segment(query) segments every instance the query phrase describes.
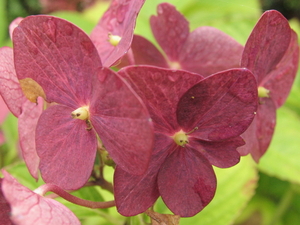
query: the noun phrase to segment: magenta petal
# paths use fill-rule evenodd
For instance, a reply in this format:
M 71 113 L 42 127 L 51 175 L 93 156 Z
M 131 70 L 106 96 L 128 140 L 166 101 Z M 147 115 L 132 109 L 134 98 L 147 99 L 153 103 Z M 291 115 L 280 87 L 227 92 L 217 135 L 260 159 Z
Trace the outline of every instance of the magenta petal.
M 47 224 L 70 224 L 79 225 L 80 223 L 74 214 L 66 207 L 62 204 L 52 199 L 43 197 L 35 193 L 22 185 L 15 179 L 9 174 L 6 171 L 2 170 L 2 172 L 5 176 L 2 182 L 2 187 L 3 193 L 7 201 L 11 207 L 11 219 L 14 224 L 19 225 Z
M 151 155 L 154 135 L 153 132 L 153 126 L 148 112 L 145 106 L 139 97 L 134 92 L 130 86 L 119 75 L 108 69 L 103 68 L 98 77 L 98 81 L 94 83 L 93 98 L 90 104 L 90 115 L 92 124 L 110 155 L 117 165 L 127 172 L 134 174 L 143 174 L 148 166 Z
M 184 17 L 184 16 L 179 13 L 174 6 L 168 3 L 160 3 L 157 8 L 157 16 L 151 16 L 150 21 L 152 31 L 157 41 L 161 47 L 167 55 L 171 61 L 178 61 L 182 47 L 188 37 L 189 33 L 189 25 L 188 21 Z
M 201 153 L 210 163 L 212 165 L 216 166 L 220 168 L 226 168 L 231 167 L 237 164 L 240 160 L 240 155 L 238 151 L 237 152 L 237 147 L 239 147 L 245 144 L 241 137 L 235 137 L 237 138 L 233 138 L 218 142 L 215 141 L 213 142 L 204 141 L 191 138 L 189 138 L 189 145 L 194 147 L 193 148 Z M 193 132 L 191 135 L 192 136 Z
M 127 173 L 123 170 L 117 167 L 114 175 L 114 192 L 116 204 L 119 213 L 125 216 L 133 216 L 143 212 L 154 204 L 154 203 L 159 196 L 157 185 L 157 175 L 160 168 L 169 153 L 171 146 L 175 145 L 172 139 L 162 134 L 155 134 L 155 142 L 154 151 L 148 168 L 145 174 L 138 176 L 132 175 Z
M 192 135 L 202 140 L 212 140 L 219 141 L 237 136 L 244 132 L 251 123 L 257 108 L 257 85 L 254 77 L 252 73 L 245 69 L 233 69 L 209 76 L 188 90 L 179 101 L 177 108 L 177 114 L 178 122 L 184 131 L 188 132 L 198 127 L 198 129 L 193 131 Z
M 298 70 L 299 56 L 299 48 L 297 35 L 293 30 L 290 44 L 288 49 L 282 59 L 276 67 L 267 77 L 262 83 L 261 86 L 265 87 L 266 89 L 270 90 L 270 94 L 271 98 L 276 105 L 276 109 L 283 105 L 290 92 L 293 83 Z
M 185 91 L 203 79 L 202 76 L 185 71 L 173 71 L 155 67 L 140 66 L 136 67 L 128 67 L 119 71 L 119 74 L 125 78 L 145 103 L 149 111 L 154 123 L 156 131 L 173 135 L 175 130 L 179 129 L 176 117 L 176 104 Z
M 72 119 L 71 113 L 74 109 L 64 106 L 58 105 L 54 105 L 45 110 L 40 117 L 36 130 L 36 146 L 37 152 L 40 158 L 40 168 L 42 177 L 46 183 L 52 183 L 57 185 L 64 189 L 77 189 L 83 186 L 89 178 L 92 170 L 95 158 L 97 145 L 97 141 L 95 133 L 93 130 L 87 130 L 86 122 L 78 119 Z
M 0 89 L 0 93 L 2 96 L 8 107 L 13 114 L 17 117 L 22 113 L 22 106 L 24 102 L 28 101 L 25 97 L 20 86 L 14 67 L 13 60 L 13 51 L 11 48 L 7 47 L 2 47 L 4 48 L 0 48 L 0 84 L 1 82 Z
M 110 67 L 126 53 L 130 47 L 136 22 L 136 18 L 145 0 L 112 0 L 110 7 L 105 13 L 95 28 L 92 32 L 91 37 L 98 51 L 104 66 L 106 67 Z M 121 36 L 121 40 L 117 46 L 113 46 L 108 40 L 108 34 Z
M 158 176 L 158 187 L 163 200 L 168 207 L 173 213 L 182 217 L 189 217 L 193 216 L 199 212 L 211 201 L 214 196 L 216 188 L 216 178 L 211 165 L 201 154 L 190 148 L 183 149 L 178 149 L 174 151 L 172 155 L 169 156 L 160 169 Z
M 183 69 L 201 74 L 201 75 L 205 76 L 224 70 L 239 67 L 242 54 L 243 50 L 243 46 L 226 34 L 219 30 L 212 27 L 199 27 L 189 34 L 189 36 L 186 41 L 181 50 L 180 57 L 179 61 Z
M 30 173 L 37 181 L 38 177 L 39 158 L 36 151 L 35 136 L 37 123 L 40 116 L 43 110 L 43 100 L 40 98 L 37 105 L 31 102 L 27 101 L 23 104 L 23 113 L 19 116 L 18 125 L 19 139 L 23 158 Z
M 19 79 L 31 78 L 40 84 L 45 91 L 46 97 L 48 102 L 55 102 L 64 104 L 71 107 L 77 106 L 77 103 L 87 104 L 88 100 L 91 96 L 92 84 L 92 80 L 96 75 L 101 66 L 101 62 L 96 49 L 87 35 L 81 30 L 74 25 L 65 20 L 49 16 L 43 16 L 30 16 L 23 19 L 13 33 L 14 52 L 16 73 Z
M 252 71 L 256 78 L 259 84 L 268 73 L 273 70 L 282 58 L 286 51 L 289 45 L 291 37 L 291 30 L 288 22 L 283 15 L 278 12 L 279 11 L 271 10 L 265 12 L 257 23 L 247 41 L 243 54 L 241 64 L 242 67 L 245 67 Z
M 150 65 L 167 68 L 169 67 L 167 62 L 164 57 L 156 47 L 149 41 L 143 37 L 138 35 L 134 35 L 131 47 L 132 51 L 134 55 L 135 63 L 137 65 Z

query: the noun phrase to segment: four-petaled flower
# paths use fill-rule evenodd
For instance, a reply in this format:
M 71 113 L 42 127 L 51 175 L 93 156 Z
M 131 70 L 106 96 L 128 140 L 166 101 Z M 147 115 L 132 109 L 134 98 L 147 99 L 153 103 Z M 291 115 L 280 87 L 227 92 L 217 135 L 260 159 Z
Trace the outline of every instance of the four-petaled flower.
M 245 131 L 252 121 L 257 107 L 257 97 L 256 82 L 252 73 L 245 69 L 234 69 L 220 72 L 203 79 L 202 76 L 185 71 L 173 71 L 156 67 L 139 66 L 125 68 L 119 71 L 120 75 L 127 79 L 137 93 L 144 101 L 149 111 L 154 124 L 155 138 L 152 158 L 148 169 L 145 174 L 137 176 L 128 173 L 118 166 L 115 171 L 114 182 L 114 192 L 117 209 L 122 215 L 131 216 L 143 212 L 153 204 L 160 195 L 172 212 L 183 217 L 193 216 L 204 208 L 212 199 L 215 193 L 216 185 L 216 180 L 212 165 L 223 168 L 230 167 L 239 162 L 240 156 L 236 149 L 245 143 L 239 135 Z
M 238 149 L 242 156 L 250 153 L 256 162 L 264 155 L 271 141 L 276 123 L 276 109 L 283 105 L 290 91 L 297 72 L 299 60 L 299 48 L 297 35 L 290 27 L 288 21 L 278 12 L 274 10 L 270 10 L 263 14 L 253 30 L 246 43 L 241 62 L 241 66 L 249 69 L 255 76 L 257 83 L 259 102 L 257 114 L 250 127 L 242 136 L 245 140 L 246 144 Z
M 34 90 L 38 91 L 36 95 L 42 95 L 48 103 L 52 103 L 42 114 L 39 119 L 36 130 L 36 150 L 40 158 L 39 170 L 46 183 L 53 183 L 65 189 L 77 189 L 84 185 L 89 178 L 94 164 L 97 146 L 97 134 L 113 159 L 120 167 L 130 173 L 141 174 L 146 170 L 150 159 L 153 139 L 153 132 L 152 123 L 146 108 L 140 99 L 126 82 L 117 74 L 107 68 L 103 68 L 97 51 L 90 39 L 84 32 L 72 24 L 64 20 L 49 16 L 31 16 L 22 20 L 13 33 L 14 55 L 15 68 L 18 78 L 23 86 L 29 85 L 31 96 L 34 101 L 35 95 L 31 93 Z
M 226 34 L 215 28 L 206 26 L 200 27 L 191 32 L 189 30 L 189 24 L 182 14 L 179 13 L 174 6 L 168 3 L 161 3 L 157 8 L 158 15 L 151 17 L 150 22 L 153 34 L 165 54 L 163 55 L 151 42 L 139 35 L 134 35 L 133 41 L 131 47 L 133 55 L 128 54 L 123 59 L 122 65 L 130 64 L 143 65 L 150 65 L 175 69 L 182 69 L 200 74 L 205 76 L 227 69 L 239 67 L 240 60 L 243 50 L 243 46 Z

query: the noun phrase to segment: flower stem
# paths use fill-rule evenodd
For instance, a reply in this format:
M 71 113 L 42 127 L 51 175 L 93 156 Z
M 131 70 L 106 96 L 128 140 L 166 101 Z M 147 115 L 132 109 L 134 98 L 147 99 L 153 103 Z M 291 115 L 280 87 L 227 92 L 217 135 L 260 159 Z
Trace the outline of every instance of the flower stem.
M 268 225 L 273 225 L 278 223 L 281 219 L 284 214 L 288 209 L 291 204 L 292 201 L 295 194 L 293 186 L 293 184 L 290 184 L 289 188 L 286 191 L 282 197 L 280 201 L 276 210 L 275 210 L 273 218 Z
M 53 184 L 44 184 L 35 190 L 34 192 L 43 196 L 48 192 L 50 191 L 55 193 L 66 200 L 75 204 L 90 208 L 107 208 L 115 206 L 115 201 L 101 202 L 96 202 L 82 199 L 74 196 L 65 191 L 59 187 Z

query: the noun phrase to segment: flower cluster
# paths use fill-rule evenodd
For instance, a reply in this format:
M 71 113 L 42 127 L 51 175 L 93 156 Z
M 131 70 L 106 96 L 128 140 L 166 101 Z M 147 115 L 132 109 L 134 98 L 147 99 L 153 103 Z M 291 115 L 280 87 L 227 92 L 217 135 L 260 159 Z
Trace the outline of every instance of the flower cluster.
M 287 20 L 278 12 L 273 10 L 265 12 L 257 23 L 244 47 L 223 32 L 211 27 L 199 27 L 190 33 L 188 22 L 171 4 L 165 3 L 158 5 L 157 16 L 152 16 L 150 22 L 153 33 L 164 54 L 143 36 L 133 35 L 136 18 L 145 0 L 113 0 L 109 8 L 97 25 L 90 36 L 68 21 L 47 15 L 30 16 L 20 20 L 12 32 L 13 48 L 5 47 L 0 49 L 0 93 L 11 112 L 18 118 L 21 150 L 29 171 L 34 178 L 38 179 L 38 171 L 47 185 L 67 190 L 79 189 L 87 183 L 94 171 L 94 161 L 106 150 L 115 164 L 113 191 L 115 200 L 109 207 L 115 204 L 119 213 L 125 216 L 132 216 L 146 211 L 161 196 L 164 202 L 173 213 L 182 217 L 191 217 L 201 211 L 214 198 L 217 182 L 213 167 L 227 168 L 238 164 L 241 156 L 249 154 L 258 162 L 269 146 L 274 131 L 276 111 L 286 100 L 297 72 L 299 57 L 299 48 L 296 34 L 290 27 Z M 0 196 L 5 220 L 24 225 L 24 221 L 35 221 L 35 217 L 28 214 L 22 217 L 27 208 L 37 209 L 56 223 L 63 224 L 57 218 L 75 224 L 80 223 L 72 213 L 54 200 L 38 195 L 19 184 L 4 170 L 5 178 L 0 180 Z M 109 68 L 117 65 L 117 72 Z M 31 198 L 38 202 L 32 205 Z

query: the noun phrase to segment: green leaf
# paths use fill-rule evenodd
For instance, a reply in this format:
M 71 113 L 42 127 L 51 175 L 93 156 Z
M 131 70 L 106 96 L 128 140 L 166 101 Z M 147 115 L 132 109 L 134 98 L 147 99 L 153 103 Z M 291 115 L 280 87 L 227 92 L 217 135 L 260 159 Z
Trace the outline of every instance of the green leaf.
M 215 168 L 216 173 L 218 182 L 217 191 L 215 196 L 211 203 L 202 211 L 194 217 L 188 218 L 181 218 L 180 224 L 182 225 L 199 224 L 199 221 L 201 221 L 201 225 L 224 225 L 231 224 L 234 220 L 240 213 L 250 199 L 253 195 L 256 187 L 258 177 L 257 176 L 257 170 L 255 165 L 252 159 L 248 156 L 242 158 L 240 163 L 233 167 L 226 169 Z M 155 210 L 160 213 L 171 213 L 166 208 L 160 198 L 156 205 Z
M 274 176 L 280 179 L 289 181 L 295 183 L 300 184 L 300 178 L 299 174 L 300 168 L 300 150 L 299 152 L 300 141 L 299 137 L 300 131 L 300 119 L 299 115 L 287 107 L 283 105 L 277 112 L 277 123 L 274 136 L 270 146 L 265 155 L 261 159 L 259 165 L 259 169 L 270 176 Z

